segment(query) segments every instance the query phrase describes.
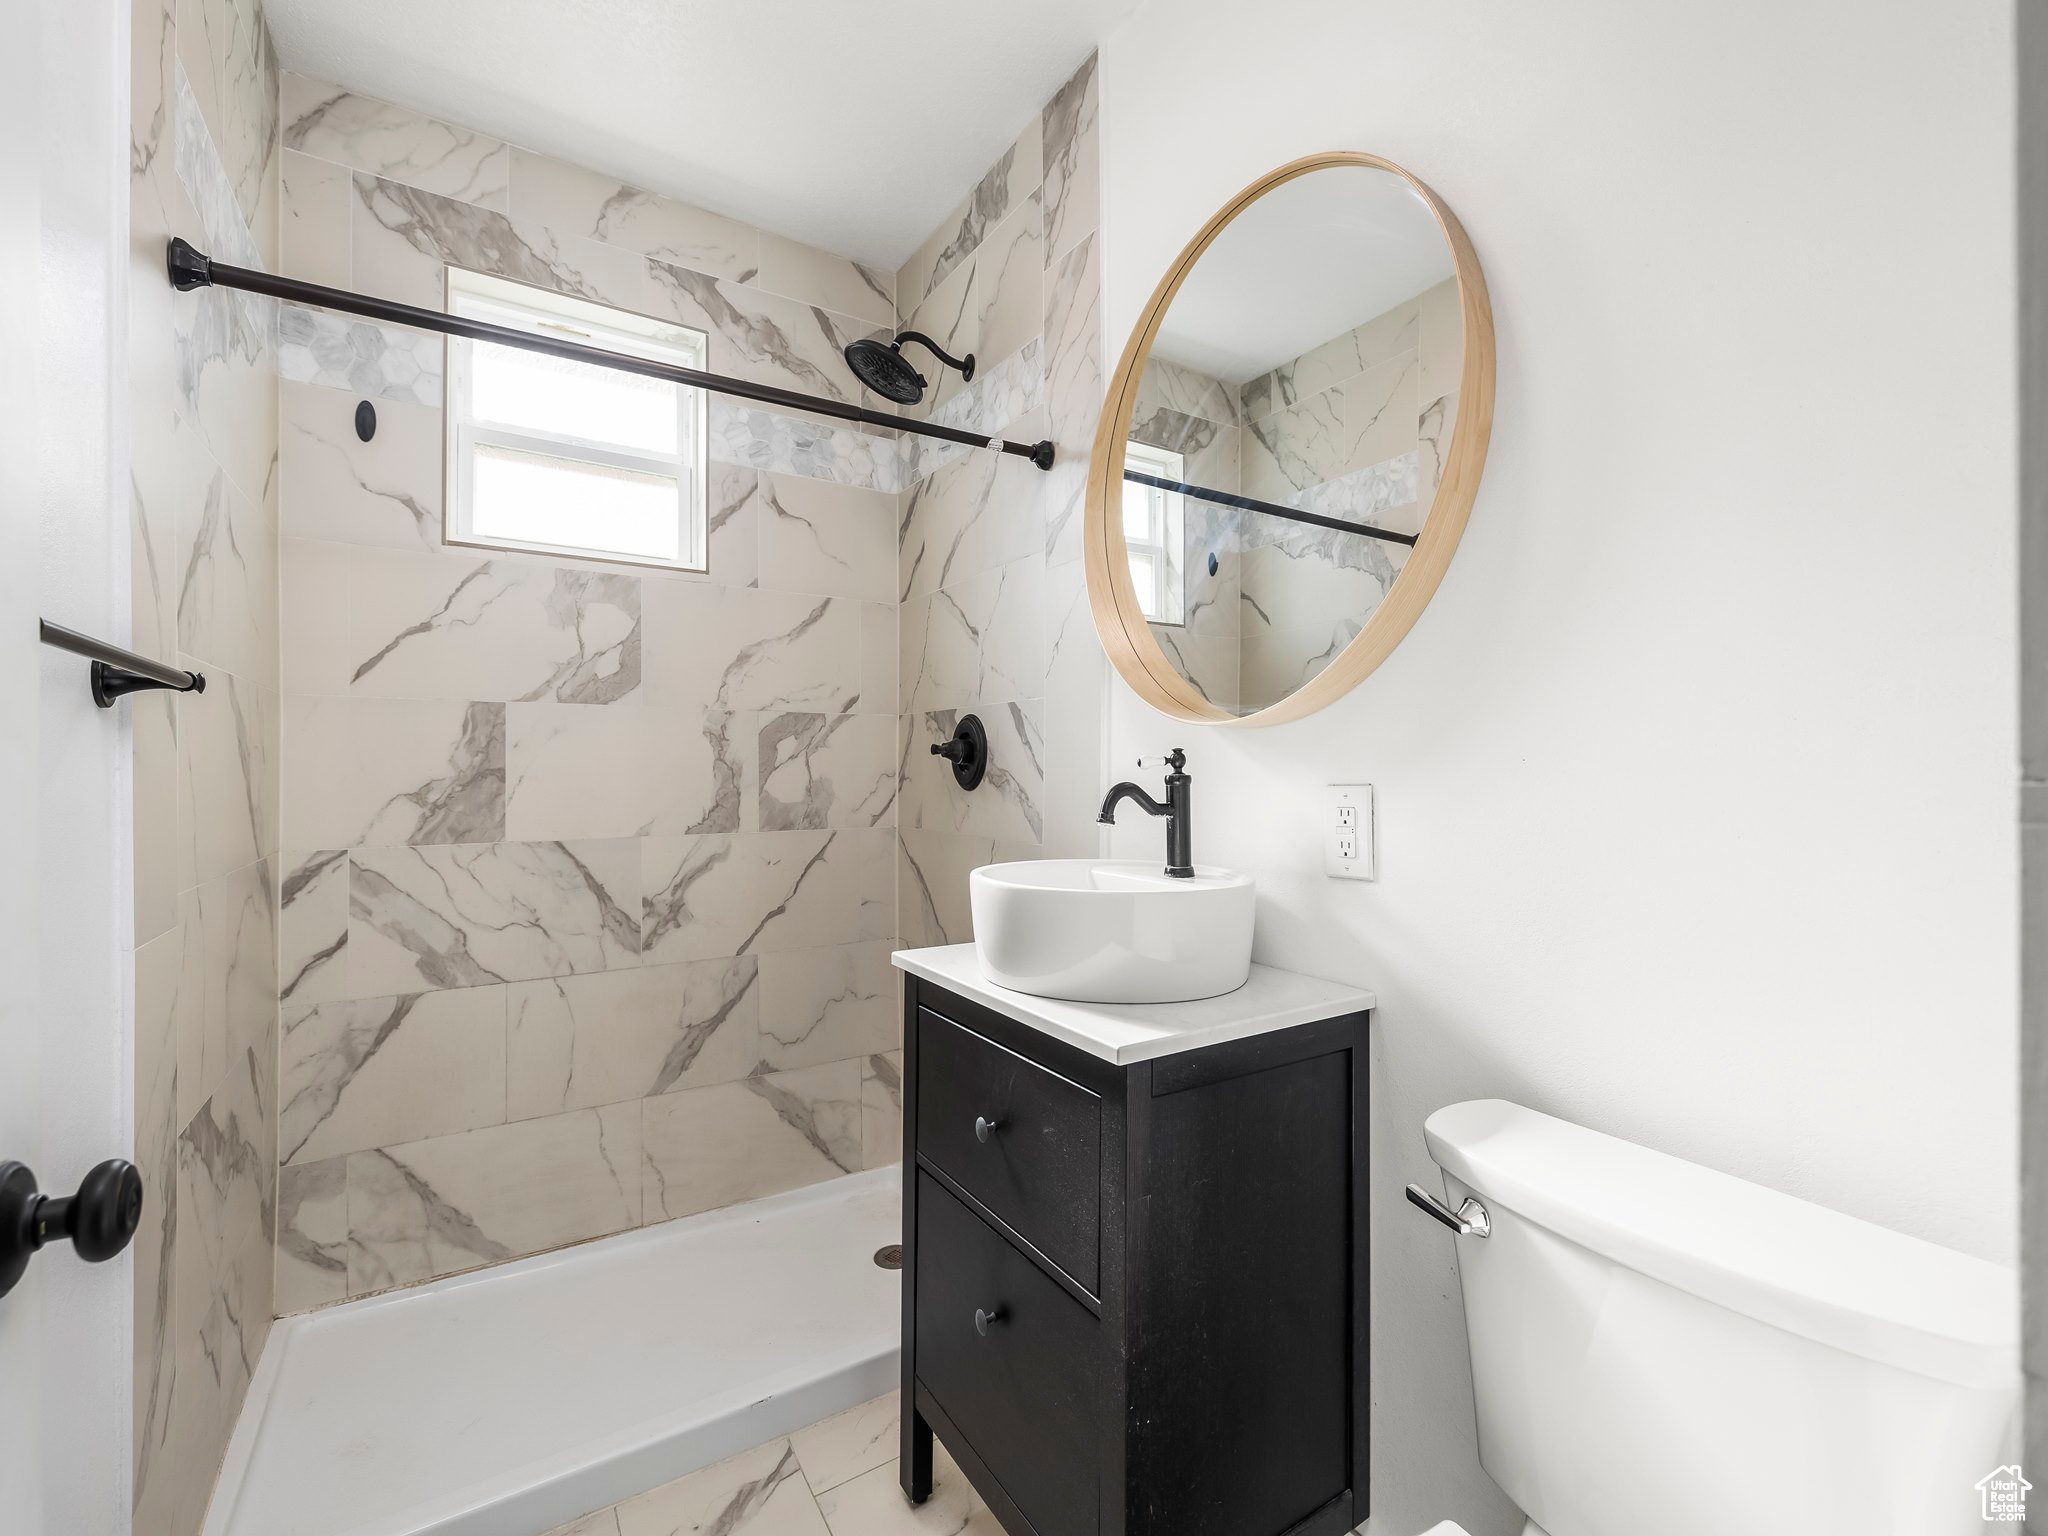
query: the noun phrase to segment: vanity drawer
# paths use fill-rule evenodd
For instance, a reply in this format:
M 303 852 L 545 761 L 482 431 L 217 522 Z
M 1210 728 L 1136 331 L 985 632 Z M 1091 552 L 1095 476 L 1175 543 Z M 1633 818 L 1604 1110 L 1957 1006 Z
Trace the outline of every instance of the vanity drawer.
M 916 1153 L 951 1179 L 1091 1295 L 1099 1294 L 1101 1100 L 1095 1093 L 928 1010 L 918 1010 Z M 993 1122 L 984 1138 L 978 1122 Z
M 915 1254 L 915 1353 L 917 1378 L 1032 1526 L 1037 1536 L 1090 1536 L 1099 1524 L 1099 1324 L 1096 1317 L 926 1173 L 918 1173 Z M 977 1326 L 976 1311 L 995 1314 L 983 1333 Z

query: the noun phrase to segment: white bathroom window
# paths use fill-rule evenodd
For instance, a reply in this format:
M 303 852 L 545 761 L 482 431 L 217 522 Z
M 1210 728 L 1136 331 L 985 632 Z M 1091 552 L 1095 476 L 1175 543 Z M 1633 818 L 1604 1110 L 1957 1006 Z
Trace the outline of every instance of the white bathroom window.
M 1123 488 L 1123 526 L 1132 582 L 1145 617 L 1156 624 L 1178 625 L 1184 623 L 1185 600 L 1183 566 L 1184 526 L 1183 495 L 1126 479 Z M 1126 469 L 1161 479 L 1183 480 L 1183 455 L 1131 441 L 1126 446 Z
M 499 345 L 451 337 L 447 347 L 447 542 L 697 570 L 706 570 L 705 391 L 658 378 Z M 700 369 L 706 367 L 707 339 L 703 332 L 483 274 L 449 268 L 447 308 L 453 314 L 631 356 Z

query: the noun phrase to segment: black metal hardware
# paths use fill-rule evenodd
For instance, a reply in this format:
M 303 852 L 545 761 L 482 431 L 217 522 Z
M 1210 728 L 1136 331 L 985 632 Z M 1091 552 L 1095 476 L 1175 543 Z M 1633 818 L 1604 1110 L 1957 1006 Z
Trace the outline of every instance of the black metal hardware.
M 1043 470 L 1049 470 L 1053 466 L 1054 456 L 1052 444 L 1048 440 L 1039 442 L 1031 447 L 1028 455 L 1033 463 Z M 1013 447 L 1001 439 L 992 439 L 988 446 L 997 451 L 1005 452 L 1014 451 Z
M 1049 440 L 1034 444 L 1015 443 L 933 423 L 904 419 L 850 403 L 637 357 L 433 310 L 213 261 L 180 237 L 169 242 L 166 264 L 170 281 L 180 292 L 203 286 L 225 287 L 458 337 L 538 352 L 808 413 L 980 448 L 990 447 L 1029 460 L 1042 469 L 1051 468 L 1053 448 Z
M 118 698 L 134 692 L 161 689 L 183 692 L 205 692 L 205 675 L 168 666 L 149 657 L 92 638 L 46 620 L 40 620 L 40 643 L 91 659 L 91 693 L 100 708 L 110 708 Z
M 963 790 L 972 791 L 982 782 L 990 761 L 986 731 L 976 715 L 969 714 L 960 718 L 949 741 L 931 744 L 930 753 L 951 760 L 955 781 Z
M 1001 1322 L 1006 1318 L 1004 1308 L 998 1307 L 991 1310 L 976 1309 L 974 1316 L 975 1327 L 978 1334 L 983 1337 L 987 1336 L 991 1325 Z
M 39 1194 L 34 1173 L 21 1162 L 0 1161 L 0 1297 L 10 1291 L 21 1279 L 32 1257 L 55 1238 L 69 1239 L 80 1259 L 95 1263 L 111 1259 L 125 1249 L 139 1226 L 144 1194 L 140 1173 L 130 1162 L 114 1159 L 100 1163 L 88 1172 L 74 1195 L 53 1197 Z
M 1118 805 L 1126 799 L 1134 802 L 1149 815 L 1167 818 L 1167 860 L 1164 873 L 1173 878 L 1192 878 L 1191 825 L 1191 778 L 1185 771 L 1185 750 L 1176 747 L 1162 759 L 1139 759 L 1138 767 L 1164 765 L 1171 769 L 1165 780 L 1167 799 L 1162 803 L 1128 780 L 1114 785 L 1105 797 L 1098 819 L 1102 824 L 1113 824 Z
M 175 290 L 184 291 L 214 284 L 213 265 L 210 259 L 180 237 L 174 237 L 168 246 L 166 262 L 169 278 Z
M 1211 550 L 1207 559 L 1207 571 L 1209 576 L 1213 578 L 1217 573 L 1219 564 L 1217 555 Z
M 908 342 L 917 342 L 941 361 L 961 373 L 963 382 L 971 382 L 975 375 L 976 367 L 975 355 L 970 352 L 963 358 L 955 358 L 938 345 L 933 339 L 923 333 L 913 330 L 906 330 L 899 333 L 893 345 L 898 348 Z
M 846 362 L 865 387 L 896 404 L 911 405 L 920 402 L 929 383 L 902 353 L 903 343 L 916 341 L 944 363 L 960 372 L 964 382 L 973 380 L 976 364 L 972 352 L 963 359 L 954 358 L 921 332 L 906 330 L 887 343 L 876 337 L 857 339 L 842 350 Z
M 876 1266 L 885 1270 L 900 1271 L 903 1264 L 903 1248 L 901 1244 L 889 1244 L 875 1251 L 873 1261 Z
M 1001 1124 L 1000 1120 L 977 1116 L 974 1125 L 977 1141 L 986 1144 Z
M 358 439 L 366 443 L 374 439 L 377 428 L 377 413 L 374 405 L 368 398 L 359 402 L 354 415 L 354 426 Z
M 1215 503 L 1252 511 L 1300 523 L 1324 527 L 1412 547 L 1417 541 L 1417 536 L 1309 512 L 1201 485 L 1162 478 L 1126 468 L 1123 475 L 1126 481 Z
M 902 354 L 898 346 L 875 338 L 859 338 L 845 347 L 842 354 L 849 367 L 867 390 L 899 405 L 914 405 L 921 401 L 929 382 Z

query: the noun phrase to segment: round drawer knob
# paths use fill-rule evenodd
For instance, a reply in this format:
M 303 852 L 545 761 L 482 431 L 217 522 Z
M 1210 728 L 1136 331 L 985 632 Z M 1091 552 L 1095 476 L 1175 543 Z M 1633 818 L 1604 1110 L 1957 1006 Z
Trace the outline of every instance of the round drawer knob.
M 978 1141 L 984 1144 L 988 1142 L 1002 1123 L 998 1120 L 977 1116 L 975 1123 L 975 1134 Z
M 987 1336 L 992 1325 L 1003 1320 L 1005 1315 L 1003 1310 L 999 1307 L 992 1310 L 977 1309 L 974 1315 L 974 1321 L 977 1334 L 983 1337 Z

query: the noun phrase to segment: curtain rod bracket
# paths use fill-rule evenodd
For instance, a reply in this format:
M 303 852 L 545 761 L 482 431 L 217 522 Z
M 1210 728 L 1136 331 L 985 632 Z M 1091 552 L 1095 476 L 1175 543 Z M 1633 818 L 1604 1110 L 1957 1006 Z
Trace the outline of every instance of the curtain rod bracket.
M 166 690 L 178 692 L 203 693 L 206 686 L 204 674 L 193 673 L 191 682 L 183 686 L 167 683 L 95 660 L 90 667 L 92 696 L 97 706 L 103 709 L 111 708 L 118 699 L 132 693 L 154 690 Z
M 167 251 L 167 269 L 171 285 L 180 292 L 213 284 L 212 265 L 210 259 L 181 237 L 176 237 L 170 241 Z
M 91 660 L 91 692 L 95 703 L 102 709 L 109 708 L 121 697 L 136 692 L 156 689 L 203 694 L 207 683 L 203 674 L 175 667 L 136 652 L 85 635 L 43 619 L 39 623 L 39 642 Z

